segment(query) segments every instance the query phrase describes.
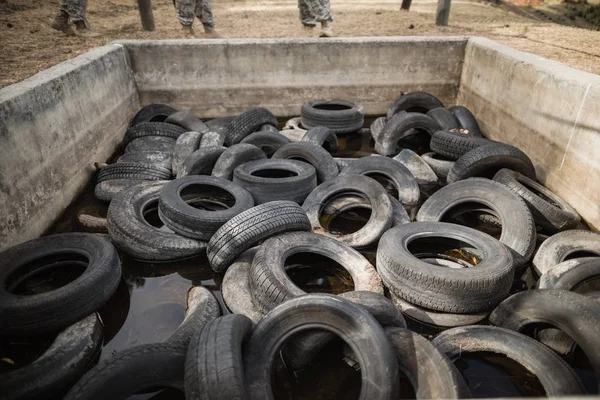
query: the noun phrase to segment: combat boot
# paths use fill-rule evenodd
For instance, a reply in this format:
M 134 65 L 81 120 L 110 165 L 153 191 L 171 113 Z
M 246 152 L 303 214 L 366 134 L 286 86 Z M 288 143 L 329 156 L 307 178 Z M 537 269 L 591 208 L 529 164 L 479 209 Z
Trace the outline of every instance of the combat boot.
M 322 31 L 321 32 L 320 37 L 332 37 L 333 35 L 332 26 L 332 22 L 330 21 L 322 21 L 321 23 L 322 27 Z
M 314 25 L 303 25 L 303 29 L 306 36 L 311 37 L 313 36 L 314 32 Z
M 205 33 L 208 38 L 221 38 L 221 34 L 220 36 L 215 30 L 214 26 L 212 25 L 207 24 L 203 24 Z
M 68 14 L 63 11 L 61 9 L 50 23 L 51 27 L 56 30 L 61 31 L 69 35 L 71 35 L 74 33 L 68 23 Z
M 188 38 L 195 38 L 195 33 L 192 25 L 182 25 L 182 31 L 185 37 Z
M 74 23 L 76 28 L 75 33 L 78 36 L 86 38 L 93 38 L 98 37 L 101 35 L 99 34 L 91 31 L 88 26 L 86 22 L 87 21 L 77 21 Z

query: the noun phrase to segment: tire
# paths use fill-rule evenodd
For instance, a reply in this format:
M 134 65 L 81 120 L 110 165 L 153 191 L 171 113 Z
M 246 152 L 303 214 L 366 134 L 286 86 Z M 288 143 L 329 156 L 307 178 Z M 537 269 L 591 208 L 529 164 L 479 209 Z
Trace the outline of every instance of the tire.
M 47 350 L 32 363 L 13 371 L 0 374 L 0 386 L 3 392 L 2 399 L 9 400 L 21 400 L 59 397 L 68 388 L 80 378 L 92 364 L 101 352 L 103 333 L 103 326 L 97 314 L 93 313 L 63 330 L 55 339 Z
M 270 132 L 279 133 L 279 131 L 276 126 L 275 126 L 268 124 L 263 124 L 259 129 L 259 131 L 266 132 Z
M 247 393 L 249 399 L 273 399 L 271 379 L 273 361 L 278 354 L 280 344 L 295 333 L 307 329 L 322 329 L 327 330 L 341 337 L 352 349 L 361 363 L 361 373 L 362 379 L 360 399 L 397 399 L 399 385 L 398 366 L 392 347 L 379 323 L 365 310 L 349 301 L 335 296 L 323 294 L 311 294 L 289 301 L 276 308 L 257 324 L 245 347 L 244 364 L 246 375 Z
M 256 247 L 244 252 L 233 262 L 227 270 L 223 278 L 221 288 L 224 304 L 232 313 L 245 315 L 256 324 L 265 314 L 254 304 L 251 292 L 250 281 L 250 268 L 256 252 L 258 248 Z
M 393 210 L 391 201 L 386 191 L 378 182 L 364 175 L 343 174 L 334 179 L 321 184 L 307 197 L 302 206 L 310 221 L 314 232 L 337 240 L 351 247 L 366 247 L 376 243 L 384 232 L 389 229 L 392 223 Z M 353 233 L 342 235 L 336 235 L 329 232 L 321 225 L 320 216 L 329 203 L 340 197 L 357 193 L 362 197 L 368 200 L 372 211 L 369 221 L 360 229 Z
M 232 181 L 233 176 L 233 172 L 236 167 L 247 162 L 257 160 L 266 159 L 265 153 L 259 148 L 253 145 L 245 143 L 241 143 L 232 146 L 225 150 L 217 160 L 212 170 L 211 176 Z
M 428 164 L 416 153 L 409 149 L 403 149 L 392 159 L 406 167 L 415 179 L 417 184 L 421 191 L 428 193 L 437 187 L 438 183 L 438 177 Z M 409 205 L 414 205 L 417 203 L 413 203 Z
M 550 237 L 541 244 L 536 253 L 532 263 L 535 272 L 539 275 L 546 274 L 557 265 L 563 262 L 570 256 L 575 259 L 578 253 L 588 253 L 583 257 L 596 256 L 600 256 L 600 234 L 591 231 L 577 230 L 570 230 L 558 233 Z
M 210 130 L 219 133 L 226 133 L 231 123 L 237 116 L 230 116 L 228 117 L 220 117 L 209 120 L 205 122 L 205 123 Z
M 149 164 L 145 164 L 134 162 L 120 162 L 103 167 L 98 173 L 97 178 L 98 183 L 111 180 L 120 179 L 153 180 L 167 180 L 171 178 L 171 173 L 170 169 L 160 167 Z
M 340 171 L 351 164 L 352 163 L 361 158 L 348 158 L 334 157 L 334 161 L 335 161 Z
M 411 93 L 403 94 L 394 101 L 388 110 L 387 115 L 388 120 L 402 111 L 405 111 L 409 113 L 426 113 L 433 109 L 437 108 L 444 107 L 443 103 L 436 97 L 426 92 L 409 92 Z
M 506 169 L 502 169 L 494 176 L 494 180 L 503 184 L 523 199 L 527 204 L 531 211 L 537 226 L 542 228 L 550 233 L 555 233 L 562 230 L 575 229 L 581 220 L 579 214 L 563 200 L 542 185 L 532 180 L 517 172 Z
M 447 109 L 442 107 L 438 107 L 430 110 L 425 114 L 435 120 L 438 124 L 443 130 L 458 129 L 460 128 L 458 121 L 454 115 Z
M 103 233 L 108 233 L 106 224 L 107 224 L 106 218 L 81 212 L 77 214 L 77 222 L 80 227 L 86 232 Z
M 423 203 L 417 215 L 417 221 L 442 221 L 448 212 L 458 206 L 477 203 L 489 208 L 501 222 L 503 228 L 499 241 L 509 247 L 512 251 L 514 261 L 517 268 L 524 266 L 530 260 L 535 248 L 536 237 L 535 232 L 535 225 L 532 215 L 524 201 L 501 184 L 487 179 L 472 178 L 449 185 L 436 192 Z
M 452 160 L 456 160 L 473 149 L 486 145 L 495 143 L 499 145 L 503 144 L 485 138 L 463 133 L 459 131 L 453 131 L 441 130 L 434 133 L 431 138 L 430 147 L 434 152 Z
M 176 347 L 162 343 L 139 345 L 115 354 L 86 373 L 71 389 L 63 400 L 87 400 L 124 399 L 145 389 L 163 388 L 168 387 L 183 390 L 184 382 L 184 370 L 186 354 Z
M 123 139 L 122 145 L 127 146 L 136 139 L 148 137 L 162 137 L 175 139 L 187 130 L 179 126 L 163 122 L 142 122 L 131 127 L 127 130 Z
M 148 136 L 132 140 L 124 149 L 124 154 L 132 153 L 137 152 L 143 152 L 152 151 L 165 153 L 172 154 L 173 150 L 176 140 L 168 137 L 158 136 Z
M 418 222 L 389 230 L 381 238 L 377 253 L 377 267 L 382 280 L 392 293 L 410 303 L 432 310 L 453 313 L 477 313 L 490 310 L 508 296 L 514 275 L 514 268 L 511 255 L 504 245 L 487 235 L 470 228 L 442 222 Z M 477 268 L 442 268 L 420 259 L 408 249 L 408 244 L 417 239 L 432 243 L 442 243 L 442 238 L 449 242 L 449 246 L 456 246 L 469 255 L 475 256 L 479 262 L 475 264 Z
M 254 206 L 254 200 L 249 192 L 237 185 L 224 179 L 210 176 L 189 176 L 166 183 L 161 190 L 159 200 L 159 216 L 166 226 L 175 232 L 186 237 L 208 241 L 219 228 L 230 219 Z M 188 204 L 185 200 L 207 199 L 218 201 L 226 208 L 216 210 L 202 206 L 198 207 Z M 221 200 L 221 196 L 230 196 L 228 200 Z M 212 198 L 210 191 L 215 192 Z
M 244 375 L 242 356 L 242 345 L 249 338 L 254 324 L 246 317 L 242 315 L 227 315 L 213 320 L 204 326 L 192 339 L 187 354 L 185 368 L 185 398 L 189 400 L 202 400 L 206 399 L 217 400 L 240 400 L 245 398 Z
M 191 110 L 179 111 L 169 116 L 165 121 L 167 123 L 173 124 L 180 127 L 184 129 L 185 132 L 193 131 L 203 133 L 209 130 L 206 124 L 199 119 Z
M 352 277 L 355 290 L 361 291 L 365 290 L 383 294 L 383 287 L 380 279 L 374 267 L 358 252 L 333 239 L 307 232 L 289 232 L 268 239 L 259 247 L 252 264 L 250 276 L 251 289 L 255 303 L 261 311 L 267 312 L 285 301 L 306 293 L 294 284 L 285 272 L 285 259 L 294 254 L 304 252 L 310 252 L 322 255 L 340 264 Z
M 448 399 L 471 398 L 470 392 L 464 379 L 451 361 L 430 342 L 418 334 L 402 328 L 388 328 L 384 330 L 394 349 L 401 372 L 407 377 L 414 389 L 417 399 Z
M 129 188 L 144 182 L 149 182 L 148 180 L 132 179 L 111 179 L 113 180 L 104 181 L 97 184 L 94 189 L 94 194 L 96 198 L 102 201 L 106 202 L 110 202 L 116 196 L 123 191 Z
M 458 122 L 461 128 L 468 130 L 470 134 L 481 137 L 483 136 L 480 129 L 479 125 L 476 119 L 472 113 L 465 107 L 461 106 L 454 106 L 449 108 L 449 111 L 454 115 Z
M 325 149 L 329 153 L 337 151 L 339 146 L 338 143 L 337 135 L 327 127 L 317 126 L 310 129 L 306 132 L 302 138 L 302 142 L 307 142 L 312 143 Z
M 265 108 L 258 107 L 248 110 L 242 113 L 230 122 L 225 142 L 228 146 L 238 143 L 247 136 L 254 132 L 264 124 L 277 125 L 277 120 L 271 112 Z
M 201 139 L 203 135 L 201 133 L 192 131 L 190 132 L 186 132 L 179 136 L 176 142 L 173 150 L 172 165 L 172 173 L 175 177 L 179 173 L 185 160 L 195 151 L 199 148 Z
M 169 116 L 177 111 L 176 109 L 165 104 L 151 104 L 144 107 L 139 111 L 136 114 L 133 118 L 130 124 L 130 127 L 146 122 L 163 122 Z
M 226 148 L 221 146 L 220 147 L 214 146 L 216 147 L 210 147 L 200 148 L 187 157 L 177 175 L 177 179 L 192 175 L 211 175 L 214 166 L 219 158 L 226 150 Z
M 455 328 L 442 332 L 433 339 L 432 343 L 453 362 L 459 359 L 462 355 L 481 352 L 491 352 L 504 355 L 520 364 L 529 371 L 536 375 L 544 389 L 547 396 L 551 397 L 569 395 L 583 395 L 585 391 L 575 372 L 558 356 L 549 349 L 532 339 L 513 331 L 496 327 L 495 326 L 472 326 Z
M 317 177 L 317 184 L 321 183 L 334 178 L 338 176 L 339 172 L 337 165 L 330 154 L 325 149 L 318 145 L 311 143 L 306 143 L 298 142 L 284 145 L 275 152 L 272 157 L 274 159 L 290 159 L 305 162 L 311 165 L 315 168 Z
M 62 330 L 94 312 L 104 305 L 116 290 L 121 278 L 121 267 L 117 251 L 109 241 L 93 234 L 81 233 L 63 233 L 38 238 L 8 249 L 1 253 L 0 262 L 0 335 L 11 335 L 34 336 Z M 36 272 L 52 268 L 71 268 L 75 266 L 86 269 L 81 275 L 71 282 L 54 290 L 40 294 L 26 295 L 19 295 L 12 292 Z
M 343 134 L 354 133 L 363 127 L 364 123 L 364 113 L 362 105 L 342 100 L 333 100 L 329 101 L 323 100 L 310 101 L 302 105 L 301 110 L 301 123 L 304 128 L 309 129 L 318 126 L 323 126 L 328 128 L 336 134 Z
M 379 154 L 385 156 L 392 156 L 399 152 L 399 142 L 409 136 L 415 135 L 420 132 L 426 132 L 430 136 L 440 128 L 436 121 L 427 115 L 418 113 L 399 113 L 389 120 L 381 132 L 378 140 L 375 144 L 375 151 Z
M 225 223 L 210 239 L 207 249 L 208 261 L 215 272 L 224 273 L 227 269 L 243 252 L 268 238 L 285 232 L 296 231 L 311 231 L 311 225 L 303 209 L 296 203 L 289 201 L 274 201 L 259 205 L 242 212 Z
M 457 160 L 447 176 L 447 182 L 451 183 L 471 177 L 480 176 L 491 178 L 502 168 L 506 168 L 514 170 L 532 179 L 535 179 L 535 169 L 531 161 L 527 155 L 513 146 L 493 144 L 489 144 L 474 149 L 465 154 Z
M 315 168 L 307 163 L 292 160 L 272 159 L 247 162 L 237 167 L 234 171 L 233 182 L 248 190 L 254 198 L 256 206 L 257 205 L 277 200 L 288 200 L 300 203 L 304 201 L 309 194 L 315 189 L 317 181 Z M 260 176 L 261 172 L 271 170 L 280 171 L 284 174 L 295 174 L 294 176 L 282 177 L 268 177 Z
M 122 192 L 114 198 L 109 207 L 107 218 L 107 226 L 111 239 L 120 250 L 136 259 L 151 261 L 167 261 L 190 257 L 204 252 L 206 248 L 206 242 L 187 238 L 174 233 L 165 231 L 150 225 L 144 220 L 144 212 L 152 205 L 158 206 L 159 194 L 165 182 L 147 182 L 132 187 Z
M 429 165 L 432 170 L 442 182 L 445 182 L 448 174 L 450 170 L 454 164 L 454 161 L 445 158 L 433 152 L 429 152 L 421 155 L 422 160 Z
M 122 163 L 136 163 L 150 165 L 171 171 L 172 167 L 172 158 L 171 154 L 159 152 L 150 151 L 148 152 L 137 152 L 125 154 L 119 158 L 116 162 L 117 164 Z
M 291 142 L 290 139 L 279 133 L 271 132 L 260 131 L 251 134 L 245 137 L 240 143 L 250 144 L 255 146 L 261 149 L 265 153 L 267 157 L 270 157 L 280 148 Z
M 385 117 L 380 117 L 376 119 L 375 119 L 371 125 L 370 126 L 371 136 L 376 143 L 379 139 L 382 131 L 387 123 L 387 118 Z

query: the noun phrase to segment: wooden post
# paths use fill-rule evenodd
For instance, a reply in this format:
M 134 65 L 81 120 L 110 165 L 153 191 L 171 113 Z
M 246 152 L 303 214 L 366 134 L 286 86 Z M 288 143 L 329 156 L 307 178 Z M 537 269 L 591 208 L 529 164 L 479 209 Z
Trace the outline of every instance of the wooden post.
M 153 31 L 155 28 L 153 13 L 152 9 L 151 0 L 137 0 L 143 30 L 148 31 Z
M 401 10 L 407 10 L 407 12 L 410 8 L 412 0 L 402 0 L 401 6 Z
M 436 25 L 441 26 L 447 26 L 448 24 L 449 15 L 450 11 L 451 0 L 438 0 L 438 4 L 436 16 Z

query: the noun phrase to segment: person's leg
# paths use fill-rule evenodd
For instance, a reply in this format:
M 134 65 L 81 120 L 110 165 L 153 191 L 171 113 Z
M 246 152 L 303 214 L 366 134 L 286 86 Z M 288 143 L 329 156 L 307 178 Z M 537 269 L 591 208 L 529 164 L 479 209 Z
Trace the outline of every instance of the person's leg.
M 86 37 L 96 37 L 100 35 L 91 31 L 86 18 L 87 0 L 69 0 L 69 17 L 76 27 L 75 33 L 79 36 Z
M 311 12 L 315 17 L 316 21 L 321 22 L 322 27 L 322 31 L 320 36 L 325 37 L 329 37 L 333 36 L 331 24 L 333 20 L 331 13 L 330 0 L 305 0 Z
M 317 25 L 316 21 L 315 16 L 311 11 L 307 3 L 307 0 L 298 0 L 299 18 L 302 24 L 310 29 Z
M 175 0 L 176 9 L 177 11 L 179 20 L 182 26 L 183 31 L 186 36 L 190 37 L 194 36 L 194 32 L 192 27 L 195 17 L 195 9 L 197 4 L 196 0 Z
M 57 13 L 54 18 L 50 23 L 50 26 L 54 29 L 61 31 L 68 34 L 72 34 L 73 32 L 68 24 L 69 14 L 69 0 L 59 0 L 59 8 Z
M 212 37 L 216 38 L 220 37 L 215 31 L 214 27 L 215 23 L 214 18 L 212 12 L 212 0 L 198 0 L 196 7 L 196 15 L 202 23 L 206 34 L 210 35 Z

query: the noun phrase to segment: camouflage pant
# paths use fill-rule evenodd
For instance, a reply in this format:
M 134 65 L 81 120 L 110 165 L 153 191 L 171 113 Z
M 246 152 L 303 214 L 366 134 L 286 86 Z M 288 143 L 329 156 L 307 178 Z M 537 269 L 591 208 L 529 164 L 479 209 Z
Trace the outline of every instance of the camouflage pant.
M 333 19 L 331 13 L 330 0 L 298 0 L 299 17 L 303 25 L 316 25 L 317 22 L 328 21 L 332 21 Z
M 215 25 L 212 13 L 212 0 L 176 0 L 175 2 L 180 21 L 182 25 L 192 25 L 195 17 L 199 18 L 203 25 Z
M 86 20 L 85 16 L 87 4 L 87 0 L 59 0 L 59 10 L 68 14 L 69 17 L 72 22 L 82 21 Z

